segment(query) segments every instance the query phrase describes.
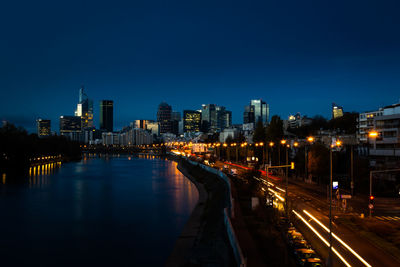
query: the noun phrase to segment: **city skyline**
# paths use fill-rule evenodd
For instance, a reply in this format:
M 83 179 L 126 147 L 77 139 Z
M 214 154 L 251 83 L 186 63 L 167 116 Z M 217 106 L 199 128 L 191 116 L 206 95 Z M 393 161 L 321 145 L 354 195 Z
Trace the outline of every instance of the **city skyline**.
M 0 83 L 2 99 L 7 99 L 0 108 L 0 119 L 9 121 L 33 131 L 38 117 L 55 120 L 62 114 L 73 115 L 79 86 L 84 83 L 88 95 L 94 100 L 94 113 L 99 114 L 98 102 L 103 99 L 113 99 L 115 103 L 115 127 L 118 129 L 136 119 L 154 119 L 157 105 L 164 100 L 177 110 L 193 109 L 212 102 L 232 110 L 233 123 L 240 123 L 244 106 L 252 99 L 262 99 L 270 104 L 271 115 L 277 114 L 283 118 L 299 112 L 310 117 L 320 114 L 329 119 L 331 102 L 335 102 L 347 111 L 363 112 L 398 102 L 400 63 L 398 49 L 400 37 L 396 34 L 400 21 L 396 13 L 400 3 L 381 3 L 377 5 L 363 1 L 361 6 L 356 2 L 312 3 L 294 1 L 290 4 L 280 3 L 267 3 L 263 1 L 244 5 L 229 2 L 207 3 L 141 3 L 115 4 L 112 8 L 100 2 L 80 5 L 46 2 L 34 4 L 27 2 L 22 10 L 16 3 L 6 3 L 3 10 L 7 10 L 0 20 L 10 26 L 5 30 L 3 38 Z M 93 120 L 97 126 L 99 119 L 96 114 Z M 72 16 L 83 19 L 71 20 Z

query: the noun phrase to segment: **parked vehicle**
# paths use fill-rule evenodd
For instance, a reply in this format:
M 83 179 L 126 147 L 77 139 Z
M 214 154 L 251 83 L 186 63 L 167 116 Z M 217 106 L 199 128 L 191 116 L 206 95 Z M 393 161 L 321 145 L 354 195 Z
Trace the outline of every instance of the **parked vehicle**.
M 304 266 L 307 267 L 322 267 L 323 265 L 322 260 L 318 258 L 309 258 L 305 261 Z
M 311 259 L 315 258 L 319 259 L 319 258 L 315 252 L 315 251 L 311 249 L 307 249 L 301 248 L 302 249 L 297 249 L 296 248 L 295 253 L 297 260 L 298 264 L 299 264 L 302 266 L 304 266 L 308 259 L 311 258 Z

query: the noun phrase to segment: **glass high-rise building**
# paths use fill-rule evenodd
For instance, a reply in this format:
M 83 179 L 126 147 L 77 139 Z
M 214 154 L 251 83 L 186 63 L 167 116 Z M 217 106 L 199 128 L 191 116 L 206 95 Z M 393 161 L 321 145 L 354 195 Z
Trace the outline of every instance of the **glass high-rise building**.
M 217 132 L 224 131 L 222 130 L 231 126 L 232 119 L 232 115 L 231 111 L 226 110 L 226 108 L 222 106 L 218 106 L 214 104 L 210 104 L 204 105 L 205 104 L 202 105 L 201 116 L 202 131 L 213 132 Z
M 198 132 L 200 131 L 201 123 L 201 112 L 192 110 L 184 110 L 183 123 L 184 132 Z
M 100 130 L 101 130 L 109 132 L 113 132 L 113 101 L 111 100 L 104 100 L 100 101 Z
M 253 123 L 253 125 L 255 121 L 254 106 L 250 105 L 246 106 L 245 105 L 245 110 L 243 114 L 243 122 L 244 124 Z
M 84 87 L 82 86 L 79 91 L 79 101 L 77 105 L 77 109 L 75 111 L 75 116 L 77 116 L 81 118 L 81 125 L 82 129 L 89 127 L 93 127 L 93 101 L 90 99 L 88 97 L 84 92 Z
M 159 124 L 159 130 L 160 134 L 167 133 L 171 133 L 172 131 L 172 107 L 165 102 L 163 102 L 159 104 L 157 112 L 157 121 Z
M 265 125 L 267 125 L 269 121 L 269 106 L 267 103 L 260 99 L 255 99 L 257 100 L 252 100 L 250 101 L 250 105 L 246 106 L 245 105 L 245 110 L 243 114 L 243 120 L 244 124 L 251 123 L 255 124 L 259 121 L 260 121 Z
M 251 100 L 250 105 L 253 106 L 254 106 L 254 121 L 256 124 L 259 120 L 260 121 L 265 125 L 268 124 L 269 116 L 269 107 L 267 103 L 260 99 L 256 99 L 258 100 Z
M 45 120 L 40 118 L 36 120 L 37 124 L 37 133 L 38 137 L 47 137 L 51 135 L 51 121 L 49 120 Z

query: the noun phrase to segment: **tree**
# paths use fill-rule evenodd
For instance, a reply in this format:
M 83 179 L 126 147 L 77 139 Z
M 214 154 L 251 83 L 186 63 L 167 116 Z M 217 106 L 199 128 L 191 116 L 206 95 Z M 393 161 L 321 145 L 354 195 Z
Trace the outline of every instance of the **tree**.
M 264 126 L 263 125 L 262 121 L 258 121 L 255 128 L 253 135 L 253 142 L 256 143 L 261 142 L 265 142 L 266 138 L 266 130 Z
M 279 142 L 279 140 L 281 140 L 283 136 L 283 122 L 279 116 L 275 115 L 271 118 L 270 124 L 268 126 L 266 130 L 266 140 L 268 141 Z
M 320 182 L 320 178 L 323 177 L 327 177 L 327 176 L 329 169 L 329 149 L 324 146 L 325 145 L 318 143 L 316 143 L 311 146 L 309 151 L 308 154 L 308 171 L 312 176 L 317 177 L 318 181 L 319 184 Z
M 329 124 L 329 129 L 338 131 L 349 134 L 353 134 L 356 133 L 357 129 L 357 123 L 358 113 L 354 112 L 348 113 L 350 112 L 346 112 L 343 116 L 335 119 L 330 120 L 328 126 Z

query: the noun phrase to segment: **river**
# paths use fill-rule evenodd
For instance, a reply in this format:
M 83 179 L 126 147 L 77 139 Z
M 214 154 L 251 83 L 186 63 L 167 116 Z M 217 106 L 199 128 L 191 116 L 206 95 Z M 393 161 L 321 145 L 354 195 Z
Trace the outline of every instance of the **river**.
M 175 162 L 149 156 L 134 157 L 130 156 L 101 156 L 84 157 L 81 162 L 73 163 L 48 165 L 44 168 L 32 170 L 30 176 L 20 182 L 3 175 L 0 184 L 0 266 L 162 266 L 173 249 L 174 244 L 198 199 L 198 192 L 194 185 L 177 170 Z

